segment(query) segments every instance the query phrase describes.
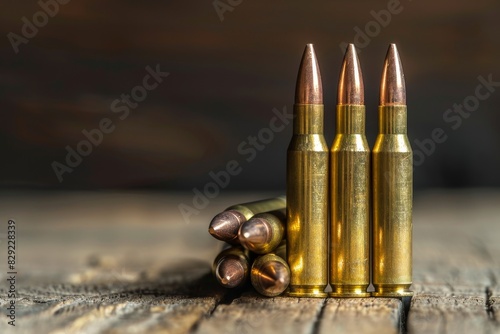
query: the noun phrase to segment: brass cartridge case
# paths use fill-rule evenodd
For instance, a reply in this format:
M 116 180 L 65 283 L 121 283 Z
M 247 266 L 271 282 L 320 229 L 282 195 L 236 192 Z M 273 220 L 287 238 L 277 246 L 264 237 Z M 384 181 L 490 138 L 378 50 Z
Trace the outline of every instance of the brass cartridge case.
M 295 117 L 293 127 L 293 136 L 287 154 L 287 259 L 291 272 L 291 280 L 289 288 L 289 296 L 300 297 L 325 297 L 324 289 L 328 283 L 328 265 L 327 261 L 328 253 L 328 169 L 329 151 L 323 135 L 323 104 L 295 104 L 294 109 Z
M 373 210 L 373 259 L 372 272 L 375 291 L 371 295 L 382 297 L 400 297 L 409 296 L 413 294 L 409 289 L 412 283 L 412 187 L 413 179 L 412 150 L 407 135 L 407 110 L 406 105 L 388 105 L 379 107 L 379 133 L 372 154 Z
M 235 205 L 229 207 L 224 211 L 215 216 L 211 222 L 209 228 L 209 232 L 214 238 L 233 244 L 239 244 L 238 232 L 242 224 L 256 214 L 276 210 L 286 210 L 286 200 L 284 196 L 279 197 L 273 198 Z
M 241 204 L 233 205 L 225 210 L 235 210 L 239 212 L 245 216 L 246 220 L 250 219 L 253 216 L 259 213 L 267 212 L 286 208 L 286 199 L 284 195 L 279 197 L 262 200 Z
M 337 105 L 337 133 L 330 152 L 330 195 L 331 214 L 330 237 L 331 246 L 330 267 L 330 283 L 332 287 L 332 291 L 329 295 L 333 297 L 366 297 L 371 295 L 366 291 L 370 282 L 370 236 L 369 232 L 370 226 L 370 151 L 365 134 L 365 105 Z

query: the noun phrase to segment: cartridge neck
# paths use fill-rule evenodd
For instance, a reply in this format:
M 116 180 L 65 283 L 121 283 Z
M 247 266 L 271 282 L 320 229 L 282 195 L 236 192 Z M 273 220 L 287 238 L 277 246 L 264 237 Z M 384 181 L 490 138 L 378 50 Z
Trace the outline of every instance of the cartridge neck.
M 293 123 L 293 134 L 319 134 L 323 135 L 323 114 L 324 106 L 321 104 L 294 104 L 294 113 L 295 117 Z
M 407 109 L 406 105 L 395 105 L 393 106 L 379 106 L 379 134 L 407 134 Z
M 337 105 L 337 109 L 336 120 L 337 127 L 336 132 L 339 134 L 365 134 L 365 105 Z

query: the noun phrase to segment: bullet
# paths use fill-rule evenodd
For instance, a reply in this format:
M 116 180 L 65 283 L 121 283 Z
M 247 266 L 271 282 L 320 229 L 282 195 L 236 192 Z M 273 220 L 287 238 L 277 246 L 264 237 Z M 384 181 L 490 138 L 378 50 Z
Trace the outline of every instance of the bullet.
M 381 297 L 400 297 L 409 296 L 413 294 L 409 289 L 412 283 L 412 185 L 413 181 L 412 150 L 407 135 L 407 118 L 406 91 L 403 70 L 395 43 L 391 44 L 386 56 L 381 82 L 379 114 L 379 133 L 372 153 L 373 207 L 373 282 L 375 290 L 371 295 Z
M 287 254 L 287 259 L 291 272 L 291 278 L 289 290 L 289 296 L 296 297 L 325 297 L 324 289 L 328 283 L 328 238 L 327 233 L 328 225 L 328 167 L 329 153 L 323 134 L 323 98 L 321 77 L 317 60 L 312 44 L 307 44 L 302 59 L 297 79 L 294 110 L 293 135 L 287 153 Z
M 370 151 L 365 134 L 365 120 L 364 87 L 361 69 L 354 44 L 349 44 L 344 57 L 338 87 L 338 102 L 336 110 L 336 134 L 330 152 L 330 199 L 331 215 L 330 236 L 331 243 L 330 272 L 330 283 L 332 287 L 332 291 L 329 295 L 333 297 L 367 297 L 371 295 L 366 291 L 370 282 L 370 265 L 369 261 L 370 253 L 369 215 L 370 187 Z
M 233 244 L 239 244 L 238 234 L 241 224 L 249 219 L 256 214 L 274 210 L 285 209 L 286 205 L 286 200 L 284 196 L 280 197 L 234 205 L 214 217 L 209 226 L 209 232 L 214 238 Z
M 256 291 L 265 296 L 272 297 L 279 295 L 286 290 L 290 282 L 290 270 L 288 265 L 284 259 L 286 258 L 286 244 L 282 243 L 275 251 L 274 253 L 269 253 L 256 258 L 251 269 L 251 282 Z
M 242 286 L 248 278 L 250 265 L 249 252 L 238 245 L 224 250 L 215 258 L 212 269 L 215 277 L 219 284 L 226 288 L 234 288 Z
M 282 209 L 265 213 L 261 213 L 254 216 L 250 219 L 242 224 L 239 231 L 239 240 L 241 245 L 247 249 L 258 254 L 265 254 L 274 250 L 281 242 L 285 233 L 286 215 L 286 209 Z

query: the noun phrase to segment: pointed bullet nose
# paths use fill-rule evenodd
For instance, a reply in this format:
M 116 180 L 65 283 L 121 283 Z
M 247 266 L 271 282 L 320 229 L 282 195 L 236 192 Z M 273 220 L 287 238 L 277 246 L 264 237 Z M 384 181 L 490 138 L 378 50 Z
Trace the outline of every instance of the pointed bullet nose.
M 257 218 L 253 218 L 248 221 L 242 224 L 239 233 L 239 240 L 241 244 L 246 248 L 250 250 L 254 251 L 258 250 L 262 248 L 269 242 L 270 234 L 270 228 L 267 222 L 263 219 Z
M 361 68 L 354 44 L 349 44 L 346 51 L 343 62 L 339 81 L 338 92 L 338 105 L 364 105 L 364 86 Z
M 238 232 L 241 225 L 247 219 L 242 214 L 237 211 L 233 210 L 229 210 L 221 213 L 214 217 L 209 226 L 209 233 L 215 238 L 227 242 L 234 243 L 238 236 Z
M 261 267 L 260 274 L 259 276 L 262 289 L 266 291 L 268 295 L 278 295 L 282 293 L 288 286 L 290 282 L 290 273 L 289 269 L 282 262 L 271 261 Z
M 242 262 L 235 258 L 227 258 L 218 264 L 216 268 L 215 273 L 216 278 L 221 285 L 228 288 L 234 288 L 239 286 L 243 284 L 246 279 L 246 274 L 247 268 L 245 268 Z
M 297 78 L 295 98 L 295 103 L 300 104 L 323 104 L 323 99 L 322 82 L 318 63 L 314 49 L 313 44 L 307 44 L 303 54 Z
M 390 44 L 385 60 L 384 65 L 381 82 L 380 97 L 380 106 L 393 105 L 406 105 L 406 91 L 404 75 L 400 58 L 395 44 Z

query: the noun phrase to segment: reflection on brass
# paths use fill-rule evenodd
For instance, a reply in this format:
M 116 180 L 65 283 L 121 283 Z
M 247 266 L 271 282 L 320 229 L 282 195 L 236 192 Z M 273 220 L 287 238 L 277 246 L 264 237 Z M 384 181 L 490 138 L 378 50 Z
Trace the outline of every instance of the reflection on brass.
M 391 43 L 385 61 L 381 84 L 379 114 L 379 133 L 373 151 L 372 160 L 373 194 L 373 263 L 372 268 L 375 291 L 371 295 L 382 297 L 398 297 L 409 296 L 413 294 L 409 289 L 412 283 L 412 181 L 413 177 L 412 154 L 411 146 L 407 137 L 407 115 L 405 82 L 400 59 L 395 45 Z
M 328 283 L 327 273 L 328 241 L 327 235 L 328 223 L 328 149 L 323 134 L 323 99 L 321 78 L 319 68 L 312 44 L 308 44 L 305 49 L 299 71 L 295 96 L 293 134 L 287 153 L 287 259 L 291 272 L 291 278 L 288 296 L 299 297 L 325 297 L 324 289 Z
M 333 297 L 366 297 L 370 295 L 367 291 L 370 280 L 369 250 L 370 250 L 369 226 L 370 212 L 369 208 L 370 194 L 370 153 L 365 134 L 365 113 L 363 80 L 359 62 L 354 45 L 350 43 L 344 57 L 339 83 L 337 113 L 337 132 L 330 153 L 330 194 L 331 214 L 330 237 L 331 248 L 330 267 L 330 283 L 332 287 L 332 291 L 329 295 Z

